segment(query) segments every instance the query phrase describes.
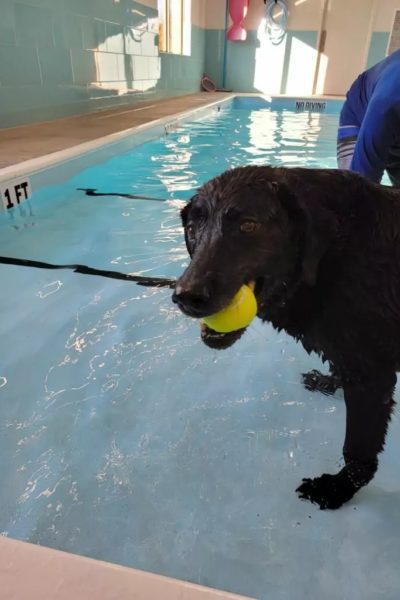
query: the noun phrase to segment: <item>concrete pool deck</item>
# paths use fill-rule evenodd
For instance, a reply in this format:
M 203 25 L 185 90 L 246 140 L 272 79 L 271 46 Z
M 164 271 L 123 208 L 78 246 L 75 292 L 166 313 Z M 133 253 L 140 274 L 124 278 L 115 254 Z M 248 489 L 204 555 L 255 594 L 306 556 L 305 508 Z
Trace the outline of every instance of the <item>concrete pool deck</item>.
M 12 600 L 72 600 L 218 600 L 252 600 L 248 598 L 141 571 L 54 550 L 31 544 L 10 539 L 0 535 L 0 566 L 1 598 Z
M 189 110 L 204 107 L 213 102 L 235 95 L 227 93 L 208 93 L 204 92 L 190 95 L 140 103 L 134 105 L 99 111 L 82 115 L 5 129 L 0 129 L 0 169 L 9 166 L 56 152 L 115 133 L 165 118 Z

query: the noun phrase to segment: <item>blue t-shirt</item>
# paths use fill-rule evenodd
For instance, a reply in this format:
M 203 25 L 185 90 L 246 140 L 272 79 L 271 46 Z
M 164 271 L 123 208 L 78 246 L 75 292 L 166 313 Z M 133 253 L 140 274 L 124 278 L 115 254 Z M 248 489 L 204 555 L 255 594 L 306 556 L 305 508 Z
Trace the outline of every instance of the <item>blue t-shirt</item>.
M 388 57 L 360 75 L 352 85 L 346 96 L 346 100 L 340 115 L 340 128 L 338 134 L 339 140 L 353 134 L 357 135 L 357 140 L 351 164 L 351 169 L 377 182 L 381 179 L 386 166 L 391 148 L 400 141 L 400 50 L 397 50 Z

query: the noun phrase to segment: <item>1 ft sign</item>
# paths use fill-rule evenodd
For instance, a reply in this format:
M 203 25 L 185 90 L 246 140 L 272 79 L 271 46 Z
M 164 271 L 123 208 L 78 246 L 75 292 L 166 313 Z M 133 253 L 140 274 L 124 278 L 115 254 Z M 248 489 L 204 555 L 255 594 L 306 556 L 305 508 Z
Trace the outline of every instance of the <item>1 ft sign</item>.
M 30 198 L 31 194 L 31 187 L 29 179 L 25 177 L 25 179 L 17 181 L 0 183 L 0 193 L 4 207 L 7 211 L 8 210 L 20 204 Z

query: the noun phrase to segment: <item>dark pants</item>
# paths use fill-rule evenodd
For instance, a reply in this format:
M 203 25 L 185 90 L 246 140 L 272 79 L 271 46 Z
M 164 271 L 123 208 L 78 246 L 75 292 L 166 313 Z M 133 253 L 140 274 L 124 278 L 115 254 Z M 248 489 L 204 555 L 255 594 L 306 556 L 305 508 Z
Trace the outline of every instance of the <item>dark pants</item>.
M 386 170 L 393 186 L 396 187 L 400 187 L 400 146 L 396 145 L 391 150 L 389 156 L 388 163 L 386 167 Z

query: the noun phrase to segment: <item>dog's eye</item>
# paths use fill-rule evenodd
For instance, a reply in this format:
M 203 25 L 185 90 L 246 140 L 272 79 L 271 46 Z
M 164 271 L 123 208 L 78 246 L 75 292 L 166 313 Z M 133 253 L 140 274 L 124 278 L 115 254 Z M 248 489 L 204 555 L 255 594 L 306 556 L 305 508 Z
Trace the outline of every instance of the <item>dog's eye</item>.
M 258 229 L 259 225 L 257 222 L 253 221 L 243 221 L 240 225 L 240 231 L 244 233 L 252 233 L 256 231 Z
M 188 236 L 191 237 L 194 235 L 194 226 L 192 224 L 188 224 L 186 227 L 186 231 Z

